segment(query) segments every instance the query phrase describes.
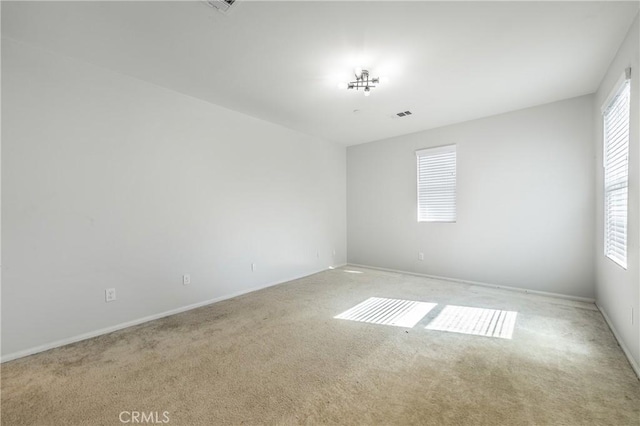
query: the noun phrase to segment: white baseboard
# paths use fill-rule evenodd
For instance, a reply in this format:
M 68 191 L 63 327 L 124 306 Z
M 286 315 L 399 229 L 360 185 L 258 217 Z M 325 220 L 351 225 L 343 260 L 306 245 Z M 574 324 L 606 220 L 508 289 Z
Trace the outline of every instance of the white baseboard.
M 620 337 L 620 336 L 606 312 L 601 306 L 596 303 L 598 309 L 602 315 L 613 334 L 626 357 L 637 376 L 640 381 L 640 367 L 637 363 L 632 356 L 630 351 L 626 346 L 624 342 Z
M 6 362 L 38 353 L 84 340 L 96 337 L 130 327 L 158 319 L 212 304 L 276 285 L 302 278 L 327 270 L 323 268 L 314 272 L 298 276 L 282 281 L 272 282 L 259 286 L 211 299 L 181 307 L 160 313 L 129 321 L 97 330 L 48 343 L 2 356 L 0 363 Z M 333 268 L 337 268 L 347 265 L 343 264 L 341 265 L 333 266 Z
M 397 273 L 410 275 L 465 284 L 501 289 L 545 296 L 595 304 L 595 299 L 562 294 L 515 287 L 465 280 L 447 277 L 443 277 L 407 271 L 398 270 L 351 263 L 347 263 L 348 266 L 358 267 Z

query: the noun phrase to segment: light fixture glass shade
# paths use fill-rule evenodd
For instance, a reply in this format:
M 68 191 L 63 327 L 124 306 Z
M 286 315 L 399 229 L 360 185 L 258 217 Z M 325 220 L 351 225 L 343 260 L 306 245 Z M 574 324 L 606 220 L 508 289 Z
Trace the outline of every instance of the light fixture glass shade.
M 357 78 L 360 78 L 362 74 L 362 68 L 358 67 L 356 67 L 354 71 L 355 74 Z
M 367 87 L 364 90 L 364 94 L 365 96 L 369 96 L 370 94 L 370 89 L 371 88 Z

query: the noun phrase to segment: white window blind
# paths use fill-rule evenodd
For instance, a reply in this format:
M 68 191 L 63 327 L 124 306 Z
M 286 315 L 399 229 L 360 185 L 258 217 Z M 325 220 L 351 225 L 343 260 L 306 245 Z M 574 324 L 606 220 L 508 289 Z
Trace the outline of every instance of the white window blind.
M 630 82 L 628 78 L 631 70 L 627 70 L 623 79 L 604 106 L 603 116 L 604 138 L 604 150 L 603 154 L 604 164 L 604 245 L 605 255 L 625 269 L 627 265 L 627 233 L 628 177 L 629 130 L 630 108 Z
M 417 193 L 418 221 L 445 222 L 456 222 L 456 145 L 444 146 L 416 151 L 417 161 Z

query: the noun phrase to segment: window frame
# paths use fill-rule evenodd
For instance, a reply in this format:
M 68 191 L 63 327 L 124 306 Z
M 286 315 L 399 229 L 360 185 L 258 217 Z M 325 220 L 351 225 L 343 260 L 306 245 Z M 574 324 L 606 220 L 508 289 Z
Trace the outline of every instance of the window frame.
M 629 182 L 629 150 L 631 119 L 630 113 L 631 75 L 631 69 L 627 68 L 624 73 L 616 83 L 601 108 L 603 129 L 602 158 L 603 176 L 602 180 L 603 190 L 603 248 L 604 256 L 625 270 L 628 266 L 628 222 L 629 200 L 628 196 Z M 620 97 L 623 93 L 626 97 L 621 99 L 627 103 L 621 107 L 626 108 L 625 112 L 626 127 L 626 141 L 622 141 L 622 148 L 615 147 L 615 149 L 623 149 L 624 159 L 609 164 L 608 153 L 612 148 L 608 145 L 616 140 L 609 140 L 607 132 L 608 128 L 608 113 L 619 107 Z M 610 214 L 612 204 L 611 199 L 619 190 L 624 190 L 624 197 L 625 221 L 622 231 L 611 231 L 617 221 Z M 624 172 L 624 176 L 613 181 L 609 181 L 608 169 L 618 169 L 621 167 Z M 622 253 L 619 252 L 620 245 L 616 241 L 622 239 Z M 612 233 L 616 234 L 616 238 L 612 238 Z M 618 235 L 622 233 L 622 238 Z
M 458 158 L 457 153 L 457 143 L 443 145 L 415 150 L 416 160 L 416 204 L 417 223 L 456 223 L 458 218 L 457 205 L 457 162 Z M 453 218 L 446 219 L 422 217 L 421 214 L 421 184 L 420 163 L 421 157 L 425 157 L 452 152 L 454 153 L 453 169 Z

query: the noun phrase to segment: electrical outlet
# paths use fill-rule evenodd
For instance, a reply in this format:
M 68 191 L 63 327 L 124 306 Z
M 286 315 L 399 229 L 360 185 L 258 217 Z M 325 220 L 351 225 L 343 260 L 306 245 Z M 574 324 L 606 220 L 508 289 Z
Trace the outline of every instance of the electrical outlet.
M 257 267 L 256 263 L 252 263 L 251 265 L 251 269 L 254 273 L 256 271 Z
M 105 289 L 105 301 L 108 302 L 115 301 L 116 299 L 116 289 L 114 288 L 107 288 L 109 289 Z
M 191 284 L 191 279 L 189 274 L 185 274 L 184 276 L 183 274 L 183 285 L 187 285 Z
M 418 258 L 420 261 L 424 261 L 424 253 L 420 252 L 419 253 Z

